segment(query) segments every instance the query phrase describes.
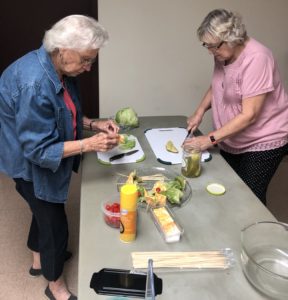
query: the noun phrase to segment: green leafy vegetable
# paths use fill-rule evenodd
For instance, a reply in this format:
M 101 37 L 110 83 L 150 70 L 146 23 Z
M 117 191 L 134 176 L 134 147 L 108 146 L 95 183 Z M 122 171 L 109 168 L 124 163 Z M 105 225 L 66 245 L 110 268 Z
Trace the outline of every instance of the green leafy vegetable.
M 183 192 L 177 188 L 175 187 L 169 187 L 166 191 L 162 192 L 167 198 L 170 203 L 175 204 L 180 204 L 182 196 L 183 196 Z
M 132 108 L 128 107 L 129 108 L 125 108 L 121 109 L 116 113 L 115 120 L 119 125 L 122 125 L 134 127 L 138 127 L 139 125 L 138 117 L 136 113 Z
M 143 186 L 137 185 L 138 195 L 139 198 L 144 196 L 145 194 L 145 190 Z
M 133 138 L 129 138 L 129 135 L 125 134 L 122 134 L 121 137 L 121 139 L 119 143 L 119 148 L 122 150 L 128 150 L 134 148 L 136 144 L 136 140 Z
M 180 189 L 183 191 L 184 191 L 186 185 L 186 181 L 185 177 L 184 177 L 181 175 L 180 175 L 176 177 L 175 178 L 174 180 L 179 182 L 179 183 L 181 187 Z

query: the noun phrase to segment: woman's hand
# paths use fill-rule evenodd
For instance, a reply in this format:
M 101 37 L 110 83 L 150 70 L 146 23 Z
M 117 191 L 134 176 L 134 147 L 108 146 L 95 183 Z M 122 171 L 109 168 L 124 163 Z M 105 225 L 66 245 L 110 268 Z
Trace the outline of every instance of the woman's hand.
M 183 148 L 190 147 L 198 147 L 203 151 L 213 146 L 213 145 L 209 137 L 204 135 L 203 136 L 199 136 L 190 138 L 187 138 L 184 142 L 182 146 Z
M 98 152 L 105 152 L 112 149 L 113 148 L 118 145 L 119 141 L 119 135 L 116 133 L 107 133 L 101 132 L 97 134 L 96 134 L 91 137 L 82 140 L 83 142 L 83 152 L 89 152 L 93 151 Z
M 93 126 L 92 128 L 98 129 L 107 133 L 118 133 L 119 129 L 119 128 L 113 120 L 109 119 L 110 120 L 98 120 L 94 122 L 93 122 L 92 126 Z
M 202 116 L 201 116 L 198 114 L 194 113 L 192 116 L 188 117 L 187 122 L 187 130 L 193 132 L 198 128 L 202 121 Z
M 187 130 L 193 132 L 198 128 L 202 121 L 204 115 L 207 110 L 211 108 L 212 91 L 212 87 L 210 86 L 204 96 L 200 104 L 192 116 L 190 116 L 187 120 Z

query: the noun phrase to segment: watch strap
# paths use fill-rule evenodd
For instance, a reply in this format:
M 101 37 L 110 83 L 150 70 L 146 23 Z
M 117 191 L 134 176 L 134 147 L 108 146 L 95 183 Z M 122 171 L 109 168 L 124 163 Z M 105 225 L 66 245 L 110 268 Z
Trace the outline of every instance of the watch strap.
M 96 123 L 96 120 L 91 120 L 89 124 L 90 130 L 93 131 L 93 129 L 92 125 L 95 121 Z
M 217 142 L 213 134 L 209 134 L 209 136 L 210 140 L 213 145 L 217 145 Z

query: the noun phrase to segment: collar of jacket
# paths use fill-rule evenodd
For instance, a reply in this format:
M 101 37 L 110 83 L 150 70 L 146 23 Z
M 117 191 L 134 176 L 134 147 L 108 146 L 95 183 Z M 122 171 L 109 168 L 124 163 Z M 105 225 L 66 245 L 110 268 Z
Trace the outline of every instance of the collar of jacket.
M 43 45 L 37 50 L 37 55 L 40 63 L 43 68 L 45 71 L 48 77 L 54 85 L 56 93 L 58 94 L 63 88 L 63 86 L 57 73 L 55 67 L 49 54 L 45 49 Z

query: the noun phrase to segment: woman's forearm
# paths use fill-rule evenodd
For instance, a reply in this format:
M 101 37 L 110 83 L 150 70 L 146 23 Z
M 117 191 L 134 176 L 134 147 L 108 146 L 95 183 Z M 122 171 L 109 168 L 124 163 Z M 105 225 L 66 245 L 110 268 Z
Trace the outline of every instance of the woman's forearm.
M 211 136 L 212 134 L 217 142 L 217 143 L 222 141 L 234 135 L 248 127 L 251 123 L 249 119 L 245 115 L 241 114 L 239 114 L 239 115 L 232 119 L 223 126 L 215 131 L 210 133 Z
M 211 86 L 207 91 L 202 100 L 200 104 L 193 114 L 187 119 L 187 125 L 188 123 L 187 129 L 188 131 L 192 131 L 192 132 L 198 128 L 202 121 L 204 115 L 207 110 L 210 109 L 211 105 L 211 101 L 212 93 Z
M 95 126 L 97 122 L 95 119 L 91 119 L 85 116 L 83 116 L 82 120 L 83 124 L 83 128 L 86 129 L 92 130 L 95 129 Z
M 64 142 L 64 147 L 62 159 L 63 158 L 81 154 L 87 152 L 93 152 L 91 151 L 98 152 L 105 152 L 112 149 L 113 148 L 118 145 L 119 141 L 119 136 L 117 132 L 111 132 L 109 133 L 101 132 L 88 137 L 81 140 L 69 141 Z
M 62 158 L 64 158 L 76 155 L 80 155 L 83 153 L 88 151 L 87 145 L 84 138 L 83 140 L 68 141 L 64 142 L 64 149 Z
M 205 113 L 205 112 L 211 108 L 212 94 L 212 87 L 210 86 L 203 98 L 200 104 L 196 110 L 195 113 L 195 114 L 199 115 L 197 114 L 201 115 L 202 118 Z
M 262 95 L 255 96 L 248 99 L 242 100 L 242 112 L 228 122 L 223 126 L 214 132 L 213 134 L 218 143 L 219 142 L 222 141 L 231 136 L 243 130 L 255 122 L 257 118 L 260 113 L 266 97 L 266 94 L 260 94 Z

